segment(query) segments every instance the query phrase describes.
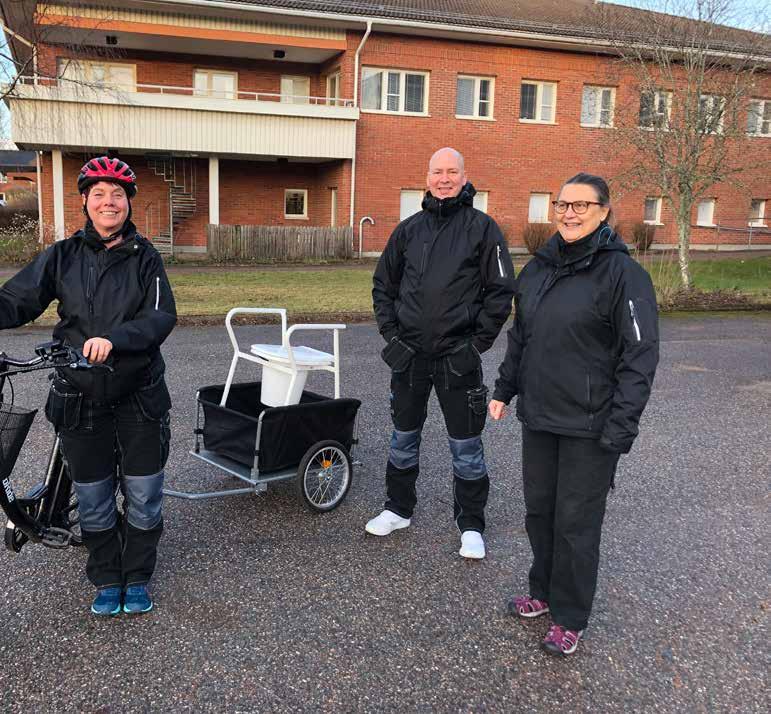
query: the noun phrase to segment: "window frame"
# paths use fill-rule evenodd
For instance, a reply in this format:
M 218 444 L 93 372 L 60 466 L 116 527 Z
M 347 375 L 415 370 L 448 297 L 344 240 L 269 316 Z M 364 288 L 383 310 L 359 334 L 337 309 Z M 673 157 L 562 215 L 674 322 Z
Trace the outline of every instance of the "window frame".
M 422 210 L 421 202 L 426 193 L 425 189 L 401 188 L 399 194 L 399 218 L 400 222 L 414 215 Z M 407 216 L 403 216 L 402 211 L 402 202 L 403 194 L 412 194 L 414 193 L 419 194 L 418 210 L 412 213 Z
M 78 81 L 64 76 L 68 65 L 77 65 L 88 69 L 88 78 L 84 82 L 94 88 L 99 87 L 122 91 L 137 92 L 137 67 L 136 63 L 126 62 L 112 62 L 106 61 L 85 59 L 62 57 L 57 57 L 57 81 Z M 92 72 L 94 66 L 100 66 L 106 68 L 118 67 L 121 68 L 130 68 L 132 75 L 132 87 L 127 90 L 123 87 L 105 83 L 100 85 L 93 80 Z
M 279 92 L 280 102 L 282 103 L 306 105 L 311 103 L 311 93 L 312 77 L 309 75 L 304 75 L 280 74 Z M 291 80 L 294 82 L 296 80 L 302 80 L 307 81 L 308 87 L 308 95 L 298 95 L 293 92 L 292 94 L 284 94 L 283 87 L 284 80 Z
M 363 66 L 361 76 L 361 96 L 359 110 L 364 113 L 395 115 L 424 117 L 429 116 L 430 78 L 430 71 L 370 66 Z M 418 75 L 424 77 L 424 84 L 423 99 L 424 111 L 420 112 L 404 111 L 406 99 L 406 75 Z M 364 94 L 364 81 L 368 72 L 373 73 L 380 73 L 384 76 L 381 82 L 380 109 L 365 108 L 363 104 Z M 398 73 L 400 77 L 399 110 L 388 110 L 388 73 Z
M 724 129 L 724 121 L 726 100 L 725 96 L 713 94 L 699 94 L 699 120 L 702 121 L 704 120 L 702 113 L 702 100 L 711 100 L 711 107 L 709 111 L 710 120 L 713 115 L 715 100 L 719 100 L 721 107 L 721 111 L 719 121 L 715 129 L 708 131 L 704 130 L 703 133 L 709 135 L 722 134 Z
M 284 206 L 283 208 L 284 218 L 290 220 L 308 220 L 308 189 L 292 188 L 284 189 Z M 303 194 L 303 208 L 304 212 L 302 215 L 298 214 L 287 214 L 287 199 L 290 194 L 299 194 L 297 193 Z
M 704 198 L 699 201 L 696 206 L 696 220 L 695 224 L 697 227 L 710 228 L 716 228 L 715 219 L 716 198 Z M 699 217 L 701 204 L 711 203 L 710 219 L 710 223 L 701 223 Z
M 750 207 L 750 216 L 748 220 L 748 227 L 767 227 L 765 212 L 767 201 L 767 199 L 755 198 L 751 198 Z M 760 204 L 760 208 L 757 218 L 752 218 L 752 204 L 756 202 Z
M 495 77 L 489 76 L 465 74 L 459 73 L 456 77 L 455 118 L 463 120 L 495 121 L 494 115 L 495 103 Z M 474 80 L 473 99 L 473 113 L 468 115 L 458 114 L 457 110 L 458 96 L 458 81 L 462 79 Z M 481 81 L 488 81 L 490 88 L 489 98 L 487 101 L 489 108 L 489 112 L 488 116 L 481 116 L 479 113 L 480 95 Z
M 586 128 L 614 128 L 615 109 L 616 87 L 602 85 L 584 84 L 582 90 L 579 120 L 579 126 Z M 598 118 L 597 123 L 588 123 L 583 120 L 584 92 L 588 89 L 602 90 L 598 94 L 597 101 L 595 106 L 596 114 Z M 606 90 L 610 91 L 610 120 L 608 124 L 601 123 L 602 109 L 602 93 Z
M 340 68 L 338 68 L 327 75 L 325 84 L 326 88 L 326 98 L 328 106 L 341 106 L 340 95 L 341 72 Z M 335 82 L 335 94 L 331 96 L 330 85 L 333 79 Z
M 553 81 L 521 79 L 520 83 L 519 106 L 519 123 L 556 125 L 558 93 L 558 83 Z M 531 85 L 536 86 L 536 96 L 535 100 L 536 118 L 532 119 L 522 117 L 522 85 Z M 543 87 L 550 84 L 554 89 L 552 113 L 554 117 L 550 120 L 545 120 L 541 118 L 542 99 Z
M 549 213 L 551 206 L 551 193 L 535 191 L 531 191 L 529 195 L 528 208 L 528 224 L 533 225 L 542 225 L 551 223 L 551 219 L 549 217 Z M 536 196 L 546 197 L 546 207 L 545 220 L 536 220 L 538 221 L 531 220 L 531 211 L 533 199 Z
M 478 190 L 472 200 L 473 201 L 479 200 L 480 204 L 484 202 L 484 209 L 474 204 L 474 208 L 481 211 L 487 215 L 489 215 L 488 211 L 489 207 L 489 190 Z
M 749 116 L 750 112 L 753 112 L 752 105 L 760 105 L 760 111 L 758 114 L 758 131 L 751 132 L 748 125 L 746 128 L 746 134 L 751 137 L 766 138 L 771 137 L 771 117 L 769 117 L 768 124 L 768 133 L 763 133 L 762 131 L 763 125 L 766 120 L 765 115 L 767 108 L 771 107 L 771 99 L 754 98 L 749 101 L 747 125 L 749 122 Z M 771 109 L 769 109 L 769 113 L 771 114 Z
M 222 70 L 204 67 L 194 67 L 192 76 L 193 82 L 193 92 L 194 96 L 212 99 L 238 99 L 238 71 Z M 214 92 L 219 91 L 212 88 L 213 77 L 215 75 L 231 76 L 234 80 L 233 91 L 231 97 L 223 97 L 215 96 Z M 200 93 L 196 86 L 196 75 L 203 74 L 207 76 L 207 88 L 204 93 Z
M 663 201 L 661 196 L 646 196 L 644 200 L 643 209 L 643 223 L 650 225 L 660 226 L 664 224 L 661 221 L 661 213 Z M 652 200 L 656 202 L 655 220 L 649 220 L 645 218 L 645 203 Z
M 666 95 L 666 115 L 663 123 L 659 126 L 655 125 L 647 126 L 640 123 L 640 112 L 638 109 L 638 128 L 647 131 L 654 131 L 658 128 L 668 132 L 670 124 L 672 107 L 673 92 L 665 89 L 657 89 L 653 91 L 655 107 L 660 103 L 660 97 L 662 94 Z M 645 90 L 640 93 L 640 104 L 642 104 L 642 98 L 644 94 L 651 94 L 650 90 Z M 659 111 L 655 111 L 653 116 L 660 116 Z

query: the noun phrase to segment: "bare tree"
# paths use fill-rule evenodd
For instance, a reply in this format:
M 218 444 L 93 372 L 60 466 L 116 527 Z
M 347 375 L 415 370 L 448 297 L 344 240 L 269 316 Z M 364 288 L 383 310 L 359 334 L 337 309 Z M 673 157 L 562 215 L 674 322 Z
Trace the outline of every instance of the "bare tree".
M 747 145 L 763 117 L 757 115 L 759 103 L 751 101 L 764 84 L 768 90 L 771 64 L 771 40 L 766 32 L 769 18 L 758 13 L 748 24 L 758 31 L 740 30 L 727 25 L 738 20 L 739 4 L 733 0 L 660 0 L 654 4 L 659 12 L 638 12 L 606 4 L 600 8 L 616 60 L 611 71 L 620 84 L 633 85 L 639 94 L 639 105 L 633 101 L 621 102 L 614 115 L 615 130 L 606 134 L 609 150 L 624 153 L 628 167 L 613 181 L 622 189 L 655 188 L 672 209 L 677 224 L 679 265 L 683 288 L 690 288 L 689 252 L 692 214 L 695 205 L 716 185 L 729 184 L 742 188 L 742 178 L 771 168 L 771 157 L 767 152 L 760 156 Z

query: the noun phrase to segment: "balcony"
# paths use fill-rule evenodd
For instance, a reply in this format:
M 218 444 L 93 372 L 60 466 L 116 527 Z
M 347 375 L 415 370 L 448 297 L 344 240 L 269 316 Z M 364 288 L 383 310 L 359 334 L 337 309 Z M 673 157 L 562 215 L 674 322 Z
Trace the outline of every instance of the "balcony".
M 281 157 L 306 160 L 352 159 L 354 154 L 356 123 L 360 113 L 351 100 L 263 93 L 239 92 L 223 96 L 186 87 L 139 84 L 124 88 L 118 86 L 106 87 L 23 77 L 6 100 L 10 108 L 12 138 L 21 149 L 83 151 L 97 148 L 108 148 L 130 152 L 155 152 L 266 159 Z

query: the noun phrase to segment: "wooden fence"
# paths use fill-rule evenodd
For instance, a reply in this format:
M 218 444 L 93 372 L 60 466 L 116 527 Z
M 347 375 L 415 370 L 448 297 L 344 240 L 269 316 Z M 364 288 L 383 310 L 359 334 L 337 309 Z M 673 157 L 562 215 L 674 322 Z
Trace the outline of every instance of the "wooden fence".
M 300 262 L 314 260 L 340 260 L 352 257 L 353 251 L 353 234 L 351 226 L 338 227 L 228 225 L 207 224 L 207 242 L 209 258 L 219 261 L 235 261 L 268 263 L 279 262 Z

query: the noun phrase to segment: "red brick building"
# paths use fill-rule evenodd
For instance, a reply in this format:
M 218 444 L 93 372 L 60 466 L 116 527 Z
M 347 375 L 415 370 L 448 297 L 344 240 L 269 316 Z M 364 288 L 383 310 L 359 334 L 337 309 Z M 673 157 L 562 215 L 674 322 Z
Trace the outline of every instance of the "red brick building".
M 513 249 L 521 247 L 524 225 L 551 219 L 550 203 L 564 180 L 580 170 L 612 177 L 626 166 L 624 153 L 606 149 L 616 106 L 640 106 L 641 97 L 629 77 L 609 81 L 613 65 L 590 0 L 510 3 L 502 0 L 343 0 L 339 2 L 266 0 L 154 2 L 87 0 L 39 4 L 35 36 L 42 39 L 35 59 L 38 79 L 25 78 L 9 100 L 13 140 L 22 148 L 41 152 L 43 217 L 62 238 L 83 222 L 74 179 L 85 157 L 108 152 L 126 159 L 137 171 L 141 189 L 134 203 L 134 222 L 161 247 L 182 253 L 206 251 L 206 224 L 355 226 L 367 215 L 376 223 L 365 228 L 364 251 L 379 252 L 396 223 L 418 207 L 430 154 L 440 146 L 452 145 L 465 155 L 467 174 L 480 193 L 477 203 L 502 225 Z M 694 210 L 692 242 L 701 246 L 748 244 L 748 227 L 763 228 L 771 211 L 771 177 L 757 170 L 743 177 L 743 188 L 720 186 Z M 615 201 L 616 215 L 625 222 L 647 221 L 658 225 L 657 243 L 675 243 L 674 219 L 659 195 L 643 187 Z M 766 74 L 744 111 L 751 151 L 760 156 L 771 152 L 771 82 Z M 32 32 L 22 10 L 36 4 L 0 1 L 6 24 L 22 35 Z M 771 238 L 756 230 L 752 244 L 771 243 Z M 618 9 L 646 22 L 638 10 Z M 14 44 L 15 53 L 23 57 L 25 45 Z

